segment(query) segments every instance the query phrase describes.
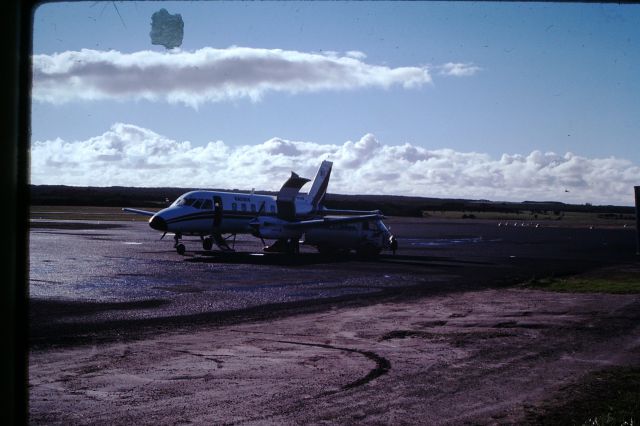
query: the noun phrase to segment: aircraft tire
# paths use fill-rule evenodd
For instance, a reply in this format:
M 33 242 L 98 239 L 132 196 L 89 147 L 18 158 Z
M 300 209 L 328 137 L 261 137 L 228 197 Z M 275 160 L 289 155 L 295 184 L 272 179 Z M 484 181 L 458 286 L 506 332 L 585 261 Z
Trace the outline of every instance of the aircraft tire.
M 176 247 L 177 253 L 181 255 L 185 255 L 184 254 L 186 250 L 184 244 L 178 244 Z
M 208 237 L 204 239 L 202 243 L 203 243 L 203 249 L 207 251 L 211 250 L 213 246 L 213 242 L 212 238 Z

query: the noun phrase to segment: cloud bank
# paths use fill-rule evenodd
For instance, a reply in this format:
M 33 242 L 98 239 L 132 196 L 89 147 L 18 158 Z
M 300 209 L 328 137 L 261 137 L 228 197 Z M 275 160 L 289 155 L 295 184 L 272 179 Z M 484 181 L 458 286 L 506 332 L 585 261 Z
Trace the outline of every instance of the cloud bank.
M 369 133 L 358 140 L 334 145 L 274 138 L 255 145 L 232 146 L 220 141 L 212 141 L 202 146 L 186 141 L 171 140 L 150 130 L 129 124 L 116 123 L 105 133 L 87 140 L 69 142 L 59 139 L 33 142 L 31 152 L 31 183 L 36 184 L 57 184 L 87 186 L 121 186 L 208 188 L 278 190 L 292 170 L 305 177 L 313 178 L 322 158 L 334 161 L 334 168 L 328 192 L 352 194 L 383 194 L 519 201 L 528 200 L 549 200 L 578 203 L 633 205 L 633 185 L 637 184 L 640 168 L 627 160 L 615 158 L 588 158 L 568 153 L 562 155 L 534 151 L 527 155 L 504 154 L 498 160 L 482 153 L 456 151 L 449 149 L 430 150 L 410 144 L 398 145 L 384 145 Z
M 78 100 L 144 100 L 180 103 L 195 107 L 203 103 L 245 98 L 258 101 L 267 92 L 283 92 L 292 93 L 328 90 L 350 90 L 369 87 L 388 88 L 394 86 L 413 88 L 431 83 L 432 79 L 427 67 L 401 67 L 393 68 L 365 63 L 366 54 L 353 50 L 341 56 L 335 52 L 323 53 L 309 53 L 276 49 L 264 49 L 240 47 L 217 49 L 207 47 L 191 52 L 182 51 L 170 52 L 143 51 L 128 53 L 83 49 L 79 51 L 68 51 L 51 55 L 41 54 L 33 55 L 33 100 L 57 104 Z

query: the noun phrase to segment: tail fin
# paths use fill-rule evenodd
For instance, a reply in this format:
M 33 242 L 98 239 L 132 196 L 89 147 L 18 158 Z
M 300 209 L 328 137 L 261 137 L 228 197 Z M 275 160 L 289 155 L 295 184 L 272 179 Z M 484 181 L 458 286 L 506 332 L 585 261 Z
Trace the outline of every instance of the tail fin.
M 321 164 L 315 177 L 310 191 L 307 196 L 308 202 L 312 205 L 314 210 L 320 206 L 324 200 L 326 193 L 330 177 L 333 162 L 325 160 Z

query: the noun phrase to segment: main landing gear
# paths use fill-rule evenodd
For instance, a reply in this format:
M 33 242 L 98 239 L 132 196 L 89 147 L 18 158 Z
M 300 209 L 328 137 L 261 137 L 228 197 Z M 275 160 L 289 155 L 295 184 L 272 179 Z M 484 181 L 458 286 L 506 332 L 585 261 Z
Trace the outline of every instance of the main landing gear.
M 213 247 L 214 243 L 222 252 L 231 252 L 235 251 L 234 248 L 230 247 L 227 242 L 232 236 L 233 238 L 232 242 L 235 247 L 236 234 L 230 234 L 226 237 L 224 237 L 219 233 L 213 233 L 212 235 L 207 237 L 201 236 L 202 246 L 205 251 L 210 251 Z
M 272 245 L 264 247 L 263 251 L 265 252 L 295 254 L 299 254 L 299 242 L 298 238 L 282 238 L 275 241 Z
M 205 237 L 207 238 L 201 237 L 202 239 L 202 245 L 204 250 L 209 251 L 212 249 L 213 245 L 213 239 L 210 237 Z
M 235 240 L 236 234 L 231 234 L 225 238 L 218 234 L 212 234 L 212 236 L 208 236 L 206 237 L 202 236 L 200 237 L 202 244 L 203 249 L 206 251 L 210 251 L 213 247 L 214 244 L 217 245 L 220 250 L 224 252 L 232 252 L 235 250 L 227 244 L 227 240 L 233 236 L 233 244 L 235 247 Z M 174 234 L 174 247 L 179 255 L 184 255 L 186 250 L 185 245 L 180 242 L 182 235 L 180 234 Z

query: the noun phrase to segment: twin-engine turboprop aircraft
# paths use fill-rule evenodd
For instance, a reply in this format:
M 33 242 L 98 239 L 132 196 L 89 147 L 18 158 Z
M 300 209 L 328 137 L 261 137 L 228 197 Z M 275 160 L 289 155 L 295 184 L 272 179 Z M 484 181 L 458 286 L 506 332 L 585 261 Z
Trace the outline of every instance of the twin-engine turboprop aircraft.
M 149 224 L 151 228 L 165 233 L 173 233 L 177 252 L 182 255 L 186 249 L 181 240 L 183 235 L 195 235 L 200 237 L 204 250 L 211 250 L 214 243 L 223 251 L 233 251 L 227 242 L 238 234 L 250 234 L 262 240 L 266 252 L 298 253 L 300 243 L 316 247 L 321 253 L 344 252 L 353 250 L 362 255 L 377 255 L 384 249 L 394 249 L 397 245 L 395 238 L 382 221 L 384 215 L 379 211 L 330 210 L 323 206 L 333 162 L 323 161 L 318 171 L 308 194 L 299 194 L 300 188 L 310 180 L 303 178 L 292 172 L 276 196 L 214 191 L 193 191 L 183 194 L 167 208 L 156 212 L 127 208 L 124 211 L 150 216 Z M 267 246 L 263 239 L 275 239 L 274 244 Z

